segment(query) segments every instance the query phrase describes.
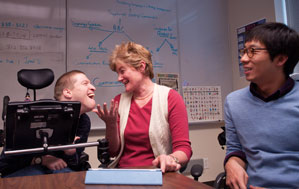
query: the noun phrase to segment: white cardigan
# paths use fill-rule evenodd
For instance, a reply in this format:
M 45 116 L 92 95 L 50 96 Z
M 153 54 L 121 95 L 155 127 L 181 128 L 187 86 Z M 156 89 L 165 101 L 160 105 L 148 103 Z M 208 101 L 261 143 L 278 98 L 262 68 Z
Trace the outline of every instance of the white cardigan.
M 168 96 L 170 88 L 160 85 L 154 84 L 154 91 L 152 99 L 152 106 L 150 122 L 149 129 L 149 137 L 152 149 L 155 157 L 156 157 L 162 154 L 170 154 L 172 150 L 172 142 L 171 135 L 169 127 L 168 118 Z M 130 108 L 131 104 L 132 94 L 126 92 L 121 94 L 119 105 L 120 124 L 120 128 L 121 146 L 120 152 L 113 162 L 108 167 L 115 167 L 118 163 L 123 152 L 124 148 L 124 132 L 126 127 Z

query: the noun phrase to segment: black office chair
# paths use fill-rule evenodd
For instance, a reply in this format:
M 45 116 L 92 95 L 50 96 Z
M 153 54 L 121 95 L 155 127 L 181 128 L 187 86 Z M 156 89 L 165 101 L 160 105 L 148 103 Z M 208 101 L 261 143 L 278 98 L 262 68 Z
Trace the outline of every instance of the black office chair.
M 194 180 L 198 181 L 198 178 L 202 175 L 203 171 L 203 169 L 202 165 L 198 164 L 196 164 L 192 166 L 191 169 L 191 175 L 193 176 Z
M 6 112 L 7 108 L 7 105 L 9 101 L 10 100 L 8 96 L 5 96 L 3 99 L 3 105 L 2 116 L 2 120 L 4 121 L 6 117 L 6 114 L 7 110 Z M 4 130 L 1 129 L 0 132 L 0 147 L 3 147 L 4 145 L 4 141 L 5 137 Z
M 224 172 L 222 172 L 218 174 L 214 182 L 213 188 L 214 187 L 216 189 L 225 189 L 230 188 L 226 185 L 225 181 L 226 183 L 226 173 Z
M 214 188 L 219 189 L 225 188 L 224 189 L 228 188 L 228 186 L 226 184 L 226 173 L 224 172 L 222 172 L 218 174 L 214 182 Z M 225 127 L 221 127 L 223 131 L 218 135 L 218 140 L 219 144 L 224 151 L 226 143 L 225 131 Z
M 191 177 L 192 176 L 195 181 L 198 181 L 199 177 L 201 176 L 203 172 L 203 168 L 202 165 L 198 164 L 195 164 L 190 167 L 192 168 L 189 168 L 188 165 L 187 163 L 184 167 L 183 165 L 179 171 L 180 173 L 184 174 L 184 173 L 188 174 L 190 170 Z M 187 169 L 187 173 L 185 172 Z M 188 169 L 186 168 L 188 167 Z
M 36 101 L 36 91 L 37 89 L 41 89 L 47 87 L 53 83 L 54 79 L 54 74 L 52 70 L 50 69 L 21 69 L 17 74 L 17 78 L 19 83 L 27 89 L 27 92 L 25 96 L 25 100 L 30 100 L 29 89 L 33 90 L 34 101 Z M 89 163 L 88 164 L 89 156 L 84 152 L 82 152 L 79 159 L 79 164 L 73 167 L 72 168 L 77 171 L 87 170 L 91 167 Z M 10 100 L 8 96 L 3 97 L 3 108 L 2 119 L 5 120 L 6 111 L 6 107 L 9 101 Z M 4 146 L 4 134 L 3 130 L 1 131 L 0 132 L 0 146 Z

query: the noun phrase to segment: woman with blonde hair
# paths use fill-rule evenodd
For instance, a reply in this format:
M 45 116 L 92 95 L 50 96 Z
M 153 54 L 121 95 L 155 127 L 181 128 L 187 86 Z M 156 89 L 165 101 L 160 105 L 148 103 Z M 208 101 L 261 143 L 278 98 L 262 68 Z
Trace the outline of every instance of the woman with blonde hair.
M 116 96 L 111 102 L 109 110 L 105 102 L 102 109 L 99 104 L 95 111 L 100 118 L 106 123 L 106 138 L 109 140 L 110 154 L 117 157 L 110 165 L 112 167 L 122 167 L 153 166 L 160 167 L 162 172 L 179 170 L 182 165 L 186 165 L 192 154 L 191 144 L 189 139 L 188 120 L 184 101 L 178 92 L 165 86 L 158 85 L 151 81 L 154 76 L 151 55 L 149 51 L 141 45 L 132 42 L 128 42 L 116 46 L 110 57 L 110 68 L 118 74 L 118 81 L 124 84 L 125 88 L 125 92 Z

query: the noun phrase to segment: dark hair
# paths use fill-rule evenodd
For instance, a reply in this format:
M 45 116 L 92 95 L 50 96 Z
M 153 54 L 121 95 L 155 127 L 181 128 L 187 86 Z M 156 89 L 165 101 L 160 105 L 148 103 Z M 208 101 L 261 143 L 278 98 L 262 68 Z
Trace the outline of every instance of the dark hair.
M 54 90 L 54 98 L 59 101 L 63 92 L 63 91 L 65 88 L 69 88 L 72 89 L 75 82 L 75 81 L 72 77 L 77 74 L 85 74 L 85 73 L 79 70 L 73 70 L 68 72 L 67 72 L 62 75 L 57 79 Z
M 284 24 L 280 23 L 269 22 L 271 23 L 266 23 L 255 27 L 245 34 L 245 43 L 251 41 L 258 41 L 265 45 L 269 53 L 272 62 L 276 56 L 282 54 L 288 56 L 288 58 L 284 66 L 284 72 L 287 77 L 292 73 L 299 59 L 299 38 L 298 33 Z

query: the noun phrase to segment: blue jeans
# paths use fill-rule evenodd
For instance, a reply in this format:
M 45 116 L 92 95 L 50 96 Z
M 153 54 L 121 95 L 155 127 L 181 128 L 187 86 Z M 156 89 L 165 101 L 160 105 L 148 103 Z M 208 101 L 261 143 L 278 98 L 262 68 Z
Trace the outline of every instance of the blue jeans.
M 12 177 L 27 176 L 39 175 L 48 174 L 62 173 L 73 172 L 73 170 L 67 167 L 63 169 L 59 170 L 51 170 L 46 167 L 39 165 L 32 165 L 27 167 L 26 167 L 15 172 L 11 174 L 5 176 L 4 178 Z

